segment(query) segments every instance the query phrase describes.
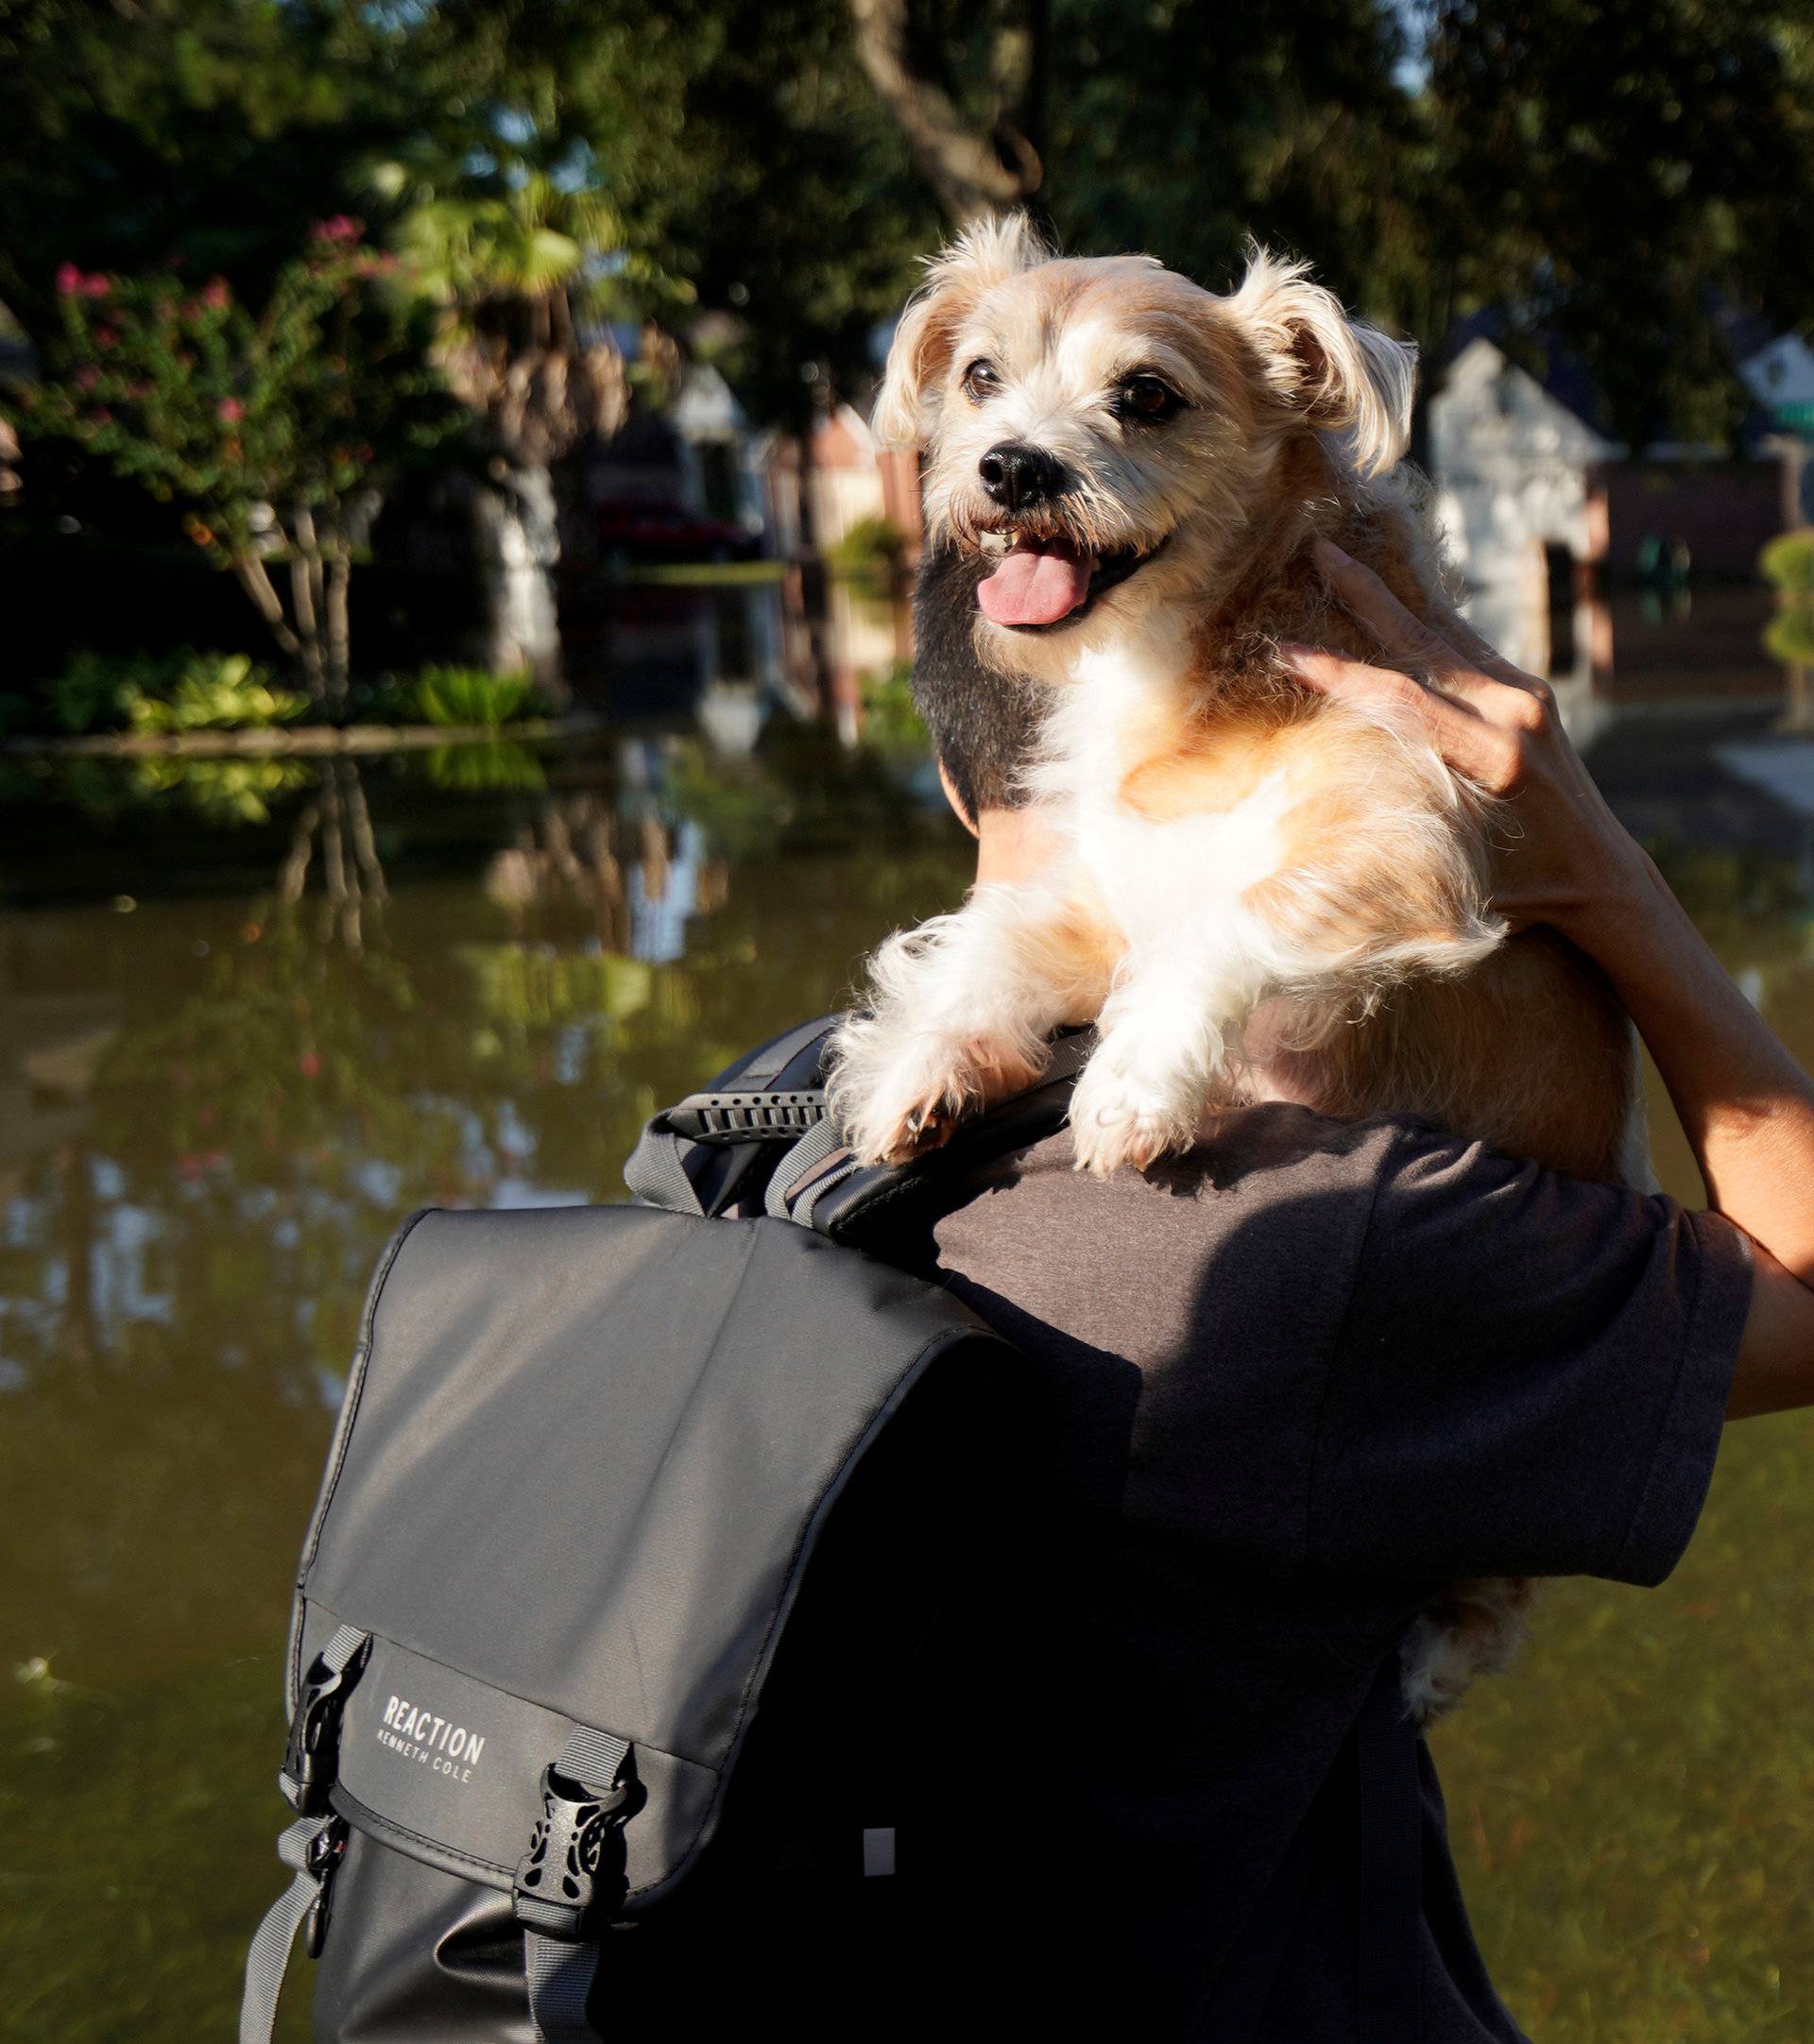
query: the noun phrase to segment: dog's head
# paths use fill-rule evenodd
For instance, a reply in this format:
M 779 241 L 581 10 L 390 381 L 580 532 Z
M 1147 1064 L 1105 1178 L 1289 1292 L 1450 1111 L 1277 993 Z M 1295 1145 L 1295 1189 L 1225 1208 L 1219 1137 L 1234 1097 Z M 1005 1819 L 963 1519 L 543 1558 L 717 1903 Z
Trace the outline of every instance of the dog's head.
M 1255 250 L 1240 287 L 1219 298 L 1143 256 L 1065 261 L 1051 254 L 1020 215 L 977 227 L 939 256 L 900 319 L 875 417 L 883 441 L 931 445 L 926 510 L 933 534 L 996 561 L 978 591 L 984 650 L 1004 666 L 1057 674 L 1091 638 L 1136 630 L 1163 605 L 1203 600 L 1218 588 L 1265 497 L 1282 450 L 1293 435 L 1323 434 L 1335 460 L 1363 476 L 1390 469 L 1405 450 L 1414 376 L 1414 351 L 1348 316 L 1330 293 L 1306 280 L 1305 267 Z

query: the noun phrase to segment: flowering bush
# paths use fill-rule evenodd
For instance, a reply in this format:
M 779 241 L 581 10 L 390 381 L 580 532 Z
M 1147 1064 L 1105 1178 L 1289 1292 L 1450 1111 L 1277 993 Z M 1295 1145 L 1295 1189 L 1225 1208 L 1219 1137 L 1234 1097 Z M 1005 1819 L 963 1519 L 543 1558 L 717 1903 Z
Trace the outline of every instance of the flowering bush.
M 344 700 L 349 661 L 347 582 L 387 484 L 402 463 L 431 448 L 460 417 L 424 362 L 416 311 L 383 283 L 395 260 L 365 246 L 359 222 L 341 214 L 315 225 L 307 250 L 279 270 L 264 305 L 255 312 L 219 277 L 197 286 L 172 271 L 130 278 L 92 273 L 67 263 L 56 273 L 62 333 L 49 350 L 45 382 L 12 400 L 21 426 L 71 440 L 163 501 L 184 503 L 183 530 L 216 564 L 234 571 L 284 651 L 300 666 L 312 695 L 335 707 Z M 288 566 L 286 596 L 269 570 Z

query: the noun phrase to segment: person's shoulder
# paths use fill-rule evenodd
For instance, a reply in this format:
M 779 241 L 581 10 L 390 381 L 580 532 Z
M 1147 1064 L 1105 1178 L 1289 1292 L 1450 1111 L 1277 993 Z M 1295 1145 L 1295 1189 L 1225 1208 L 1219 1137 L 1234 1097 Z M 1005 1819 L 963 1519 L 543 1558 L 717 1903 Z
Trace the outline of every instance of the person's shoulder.
M 995 1163 L 976 1181 L 979 1194 L 1015 1190 L 1032 1193 L 1038 1204 L 1057 1200 L 1070 1208 L 1147 1201 L 1191 1202 L 1227 1195 L 1240 1199 L 1282 1197 L 1286 1192 L 1343 1189 L 1367 1194 L 1407 1157 L 1423 1158 L 1465 1146 L 1406 1116 L 1379 1116 L 1344 1121 L 1290 1102 L 1260 1102 L 1220 1114 L 1190 1150 L 1160 1158 L 1142 1170 L 1121 1169 L 1104 1181 L 1076 1170 L 1069 1129 Z

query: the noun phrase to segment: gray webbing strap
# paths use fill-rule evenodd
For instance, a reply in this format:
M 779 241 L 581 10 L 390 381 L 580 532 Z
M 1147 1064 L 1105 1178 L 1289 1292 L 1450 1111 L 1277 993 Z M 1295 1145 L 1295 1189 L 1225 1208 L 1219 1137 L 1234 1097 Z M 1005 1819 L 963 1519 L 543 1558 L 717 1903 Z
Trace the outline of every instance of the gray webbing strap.
M 679 1139 L 662 1125 L 659 1115 L 647 1123 L 623 1170 L 625 1184 L 636 1201 L 673 1212 L 701 1214 L 704 1208 L 682 1164 Z
M 804 1213 L 789 1206 L 786 1195 L 808 1171 L 843 1147 L 843 1135 L 833 1121 L 829 1118 L 817 1124 L 782 1154 L 771 1176 L 765 1200 L 765 1211 L 771 1218 L 793 1218 L 810 1226 L 810 1208 Z M 857 1167 L 853 1157 L 847 1166 L 826 1175 L 827 1181 L 840 1178 Z M 811 1188 L 808 1197 L 815 1197 L 825 1186 L 824 1181 Z
M 317 1657 L 332 1674 L 337 1675 L 343 1672 L 370 1636 L 368 1632 L 354 1626 L 343 1624 L 337 1627 Z
M 537 2044 L 598 2044 L 597 2034 L 587 2019 L 587 2002 L 598 1965 L 599 1948 L 595 1935 L 572 1943 L 524 1930 L 525 1972 L 531 2020 Z M 556 1763 L 556 1772 L 601 1794 L 614 1785 L 630 1743 L 614 1735 L 576 1727 L 566 1742 Z
M 262 1919 L 248 1950 L 239 2026 L 239 2044 L 269 2044 L 281 1990 L 298 1930 L 323 1891 L 324 1870 L 311 1865 L 312 1850 L 329 1827 L 343 1821 L 330 1814 L 302 1817 L 279 1835 L 278 1858 L 297 1876 Z M 343 1672 L 370 1636 L 357 1627 L 338 1626 L 317 1657 L 334 1676 Z M 280 1786 L 291 1793 L 280 1775 Z
M 239 2044 L 270 2044 L 280 1994 L 296 1934 L 321 1889 L 318 1876 L 307 1865 L 311 1848 L 334 1818 L 326 1815 L 300 1819 L 281 1834 L 278 1844 L 279 1858 L 295 1871 L 295 1880 L 265 1915 L 254 1935 L 248 1957 L 239 2024 Z

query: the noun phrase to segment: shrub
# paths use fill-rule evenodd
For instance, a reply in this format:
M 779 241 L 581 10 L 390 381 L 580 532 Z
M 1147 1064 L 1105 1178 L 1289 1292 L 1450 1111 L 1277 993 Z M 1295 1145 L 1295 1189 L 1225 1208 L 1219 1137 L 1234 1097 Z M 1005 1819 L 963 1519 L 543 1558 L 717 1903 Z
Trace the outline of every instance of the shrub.
M 1762 549 L 1757 565 L 1778 592 L 1778 609 L 1764 630 L 1764 645 L 1772 657 L 1789 664 L 1814 665 L 1814 530 L 1805 528 L 1778 535 Z
M 870 516 L 855 521 L 839 540 L 826 550 L 826 563 L 835 576 L 871 586 L 873 589 L 885 592 L 893 588 L 901 576 L 906 541 L 899 528 L 885 516 Z
M 499 727 L 525 716 L 531 709 L 535 688 L 533 675 L 526 670 L 500 674 L 473 667 L 436 666 L 423 669 L 416 677 L 413 692 L 413 708 L 422 721 L 435 725 Z
M 1805 528 L 1780 534 L 1765 545 L 1758 557 L 1758 566 L 1765 576 L 1784 597 L 1814 598 L 1814 529 Z
M 301 693 L 271 688 L 267 670 L 254 666 L 248 656 L 189 655 L 167 694 L 150 694 L 129 684 L 124 694 L 126 710 L 133 730 L 144 733 L 175 733 L 210 729 L 223 730 L 265 728 L 298 718 L 307 707 L 307 698 Z
M 138 655 L 121 657 L 83 650 L 45 690 L 58 721 L 67 733 L 128 729 L 142 733 L 169 733 L 206 729 L 265 728 L 295 719 L 307 707 L 304 695 L 270 687 L 269 672 L 246 656 L 198 652 L 187 647 L 166 656 Z
M 861 679 L 862 734 L 864 744 L 885 754 L 926 754 L 930 748 L 930 738 L 913 699 L 911 662 L 899 661 L 865 673 Z

